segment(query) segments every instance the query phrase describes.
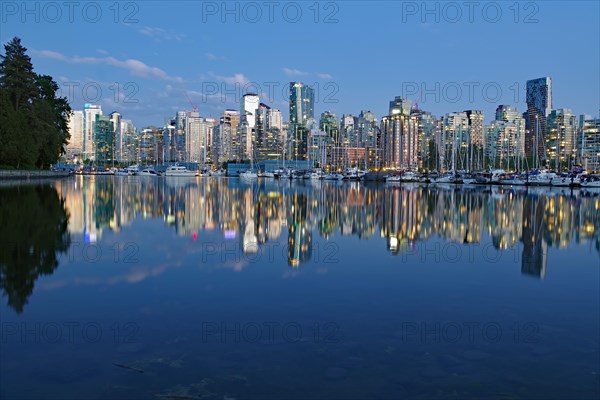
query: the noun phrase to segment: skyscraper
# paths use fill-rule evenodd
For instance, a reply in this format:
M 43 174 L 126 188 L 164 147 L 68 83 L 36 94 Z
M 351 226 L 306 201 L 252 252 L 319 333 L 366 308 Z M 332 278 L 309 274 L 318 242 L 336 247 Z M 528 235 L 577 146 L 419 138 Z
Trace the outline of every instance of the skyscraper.
M 280 147 L 281 139 L 281 129 L 282 123 L 281 112 L 275 109 L 271 109 L 268 105 L 260 102 L 256 115 L 255 135 L 256 143 L 256 154 L 259 160 L 274 159 L 279 158 L 281 151 Z
M 293 158 L 303 160 L 307 159 L 308 139 L 309 130 L 308 125 L 309 121 L 314 120 L 314 89 L 300 82 L 290 82 L 289 103 L 290 120 L 289 123 L 289 133 L 293 141 L 292 146 Z
M 122 158 L 118 161 L 127 163 L 132 162 L 136 160 L 137 151 L 136 144 L 136 129 L 132 121 L 133 120 L 121 119 L 120 124 L 120 130 L 122 138 L 123 143 L 121 157 Z
M 380 155 L 381 137 L 377 119 L 374 113 L 370 111 L 362 110 L 357 118 L 356 117 L 355 126 L 360 142 L 365 149 L 366 157 L 366 163 L 368 168 L 379 168 L 380 162 Z
M 95 155 L 94 160 L 100 164 L 106 164 L 114 162 L 114 132 L 113 123 L 110 117 L 97 114 L 95 119 L 94 128 L 94 147 Z
M 469 134 L 468 123 L 469 125 L 469 119 L 466 112 L 453 112 L 446 114 L 442 119 L 440 147 L 439 151 L 440 155 L 440 162 L 441 168 L 447 171 L 451 171 L 463 169 L 467 169 L 466 161 L 468 152 Z
M 198 112 L 188 112 L 186 116 L 185 138 L 186 148 L 186 161 L 203 164 L 205 162 L 206 154 L 206 145 L 207 127 L 205 122 Z
M 527 106 L 526 125 L 527 130 L 525 147 L 526 155 L 540 160 L 545 158 L 544 149 L 544 139 L 546 131 L 546 119 L 552 109 L 552 80 L 549 76 L 526 81 L 526 102 Z
M 309 118 L 314 118 L 314 89 L 311 87 L 300 82 L 290 82 L 289 108 L 290 114 L 290 124 L 296 124 L 305 125 Z
M 84 112 L 79 110 L 75 110 L 70 116 L 68 122 L 68 126 L 70 137 L 69 142 L 66 147 L 66 156 L 68 160 L 72 160 L 76 157 L 81 157 L 83 152 L 84 132 Z
M 239 158 L 236 148 L 237 148 L 237 128 L 240 121 L 240 115 L 238 111 L 229 109 L 224 111 L 220 118 L 220 122 L 213 130 L 213 142 L 211 159 L 218 165 L 222 164 L 223 162 L 232 161 Z
M 491 163 L 496 167 L 520 170 L 524 168 L 523 159 L 525 155 L 525 121 L 521 114 L 516 108 L 506 105 L 499 105 L 496 110 L 495 119 L 491 124 L 485 127 L 484 142 L 485 154 Z
M 123 143 L 123 139 L 121 133 L 121 121 L 122 115 L 118 112 L 115 111 L 109 114 L 109 116 L 113 126 L 114 142 L 114 157 L 116 161 L 121 161 L 122 157 Z
M 497 107 L 496 114 L 496 120 L 504 122 L 503 131 L 498 144 L 498 148 L 501 153 L 501 157 L 508 158 L 512 157 L 515 158 L 517 169 L 521 169 L 520 161 L 519 159 L 525 157 L 525 141 L 526 131 L 525 127 L 526 123 L 521 114 L 517 109 L 506 105 L 501 105 Z
M 570 166 L 576 154 L 577 139 L 576 118 L 570 109 L 555 109 L 546 117 L 546 147 L 549 164 L 555 169 L 559 169 Z
M 98 115 L 102 115 L 102 111 L 101 106 L 97 105 L 89 104 L 85 104 L 84 109 L 83 148 L 83 158 L 84 160 L 88 159 L 93 160 L 95 159 L 95 152 L 94 133 L 96 117 Z
M 282 113 L 279 109 L 271 108 L 267 111 L 267 121 L 266 119 L 267 129 L 270 130 L 276 129 L 280 131 L 281 131 L 283 123 Z
M 430 170 L 434 170 L 438 168 L 438 162 L 439 158 L 436 151 L 435 142 L 440 136 L 440 125 L 438 119 L 430 112 L 413 108 L 411 111 L 411 115 L 415 117 L 417 121 L 418 151 L 419 168 Z
M 255 129 L 256 117 L 256 111 L 259 107 L 260 103 L 259 100 L 259 96 L 253 93 L 247 93 L 242 96 L 240 110 L 240 116 L 241 122 L 246 121 L 251 129 Z
M 600 118 L 593 118 L 590 116 L 581 115 L 580 117 L 578 155 L 578 161 L 582 164 L 583 168 L 589 171 L 600 171 Z
M 418 168 L 418 125 L 416 116 L 411 114 L 411 101 L 401 96 L 397 96 L 394 100 L 390 101 L 389 110 L 389 115 L 382 118 L 381 129 L 384 167 L 391 168 L 414 169 Z

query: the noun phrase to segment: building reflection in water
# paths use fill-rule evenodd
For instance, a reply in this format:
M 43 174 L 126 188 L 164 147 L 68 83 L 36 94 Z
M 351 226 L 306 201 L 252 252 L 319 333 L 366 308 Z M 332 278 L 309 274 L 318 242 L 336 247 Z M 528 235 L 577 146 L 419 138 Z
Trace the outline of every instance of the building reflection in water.
M 522 245 L 522 272 L 528 275 L 545 276 L 548 248 L 565 248 L 571 243 L 590 242 L 599 247 L 599 225 L 600 193 L 540 188 L 479 187 L 471 189 L 452 186 L 438 187 L 411 185 L 364 185 L 360 183 L 263 181 L 248 185 L 236 179 L 171 179 L 143 177 L 84 177 L 78 176 L 55 185 L 69 213 L 69 233 L 84 233 L 91 240 L 99 240 L 106 229 L 117 231 L 137 218 L 160 218 L 180 236 L 190 236 L 211 230 L 219 231 L 224 239 L 237 241 L 241 252 L 256 253 L 266 243 L 284 240 L 287 232 L 287 259 L 289 265 L 296 267 L 311 260 L 315 244 L 312 235 L 317 234 L 325 240 L 334 240 L 336 236 L 352 235 L 363 239 L 372 237 L 377 229 L 390 252 L 398 254 L 413 245 L 437 237 L 449 242 L 464 244 L 482 243 L 482 235 L 488 235 L 494 247 L 500 251 Z

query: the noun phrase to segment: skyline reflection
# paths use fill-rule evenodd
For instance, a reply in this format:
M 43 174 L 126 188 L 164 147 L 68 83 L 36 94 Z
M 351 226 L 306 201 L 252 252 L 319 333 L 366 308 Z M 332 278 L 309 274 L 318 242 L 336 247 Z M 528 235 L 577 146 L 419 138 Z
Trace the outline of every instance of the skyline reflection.
M 482 244 L 500 252 L 519 251 L 513 262 L 519 264 L 523 275 L 544 278 L 547 271 L 549 249 L 566 249 L 573 244 L 588 243 L 600 256 L 600 193 L 580 190 L 560 190 L 544 188 L 474 187 L 437 187 L 418 185 L 366 185 L 356 183 L 261 181 L 250 186 L 236 179 L 165 179 L 97 177 L 78 176 L 49 184 L 3 187 L 0 192 L 3 202 L 2 212 L 3 246 L 0 268 L 0 285 L 9 305 L 18 312 L 22 311 L 39 275 L 52 274 L 63 262 L 59 254 L 66 254 L 79 236 L 88 244 L 101 243 L 106 232 L 118 238 L 123 228 L 137 225 L 143 220 L 162 221 L 167 230 L 174 232 L 174 240 L 191 239 L 205 244 L 216 239 L 222 240 L 221 250 L 236 248 L 243 254 L 254 255 L 272 244 L 282 246 L 282 258 L 277 262 L 296 268 L 327 256 L 323 250 L 319 256 L 319 241 L 332 242 L 343 237 L 354 237 L 375 242 L 364 246 L 403 257 L 440 250 L 434 247 L 437 242 L 472 247 Z M 244 266 L 238 263 L 235 270 L 241 270 Z M 426 262 L 422 256 L 417 262 Z
M 201 236 L 208 232 L 215 232 L 224 240 L 236 242 L 243 253 L 256 253 L 266 242 L 281 240 L 287 243 L 288 264 L 295 267 L 310 260 L 313 246 L 313 233 L 326 240 L 332 240 L 337 235 L 369 239 L 375 237 L 377 231 L 391 253 L 397 254 L 407 250 L 407 244 L 422 242 L 438 237 L 445 242 L 463 244 L 478 244 L 490 237 L 494 248 L 501 251 L 513 248 L 519 243 L 523 244 L 522 270 L 524 274 L 544 275 L 548 247 L 563 249 L 574 243 L 590 242 L 600 249 L 600 227 L 598 217 L 600 206 L 600 193 L 542 188 L 478 187 L 435 187 L 416 185 L 366 185 L 355 183 L 264 181 L 249 186 L 236 179 L 189 179 L 175 180 L 136 178 L 123 179 L 78 176 L 68 180 L 58 181 L 56 185 L 70 216 L 68 229 L 71 234 L 82 234 L 91 241 L 101 240 L 104 230 L 118 232 L 125 226 L 133 224 L 136 218 L 162 219 L 179 236 Z

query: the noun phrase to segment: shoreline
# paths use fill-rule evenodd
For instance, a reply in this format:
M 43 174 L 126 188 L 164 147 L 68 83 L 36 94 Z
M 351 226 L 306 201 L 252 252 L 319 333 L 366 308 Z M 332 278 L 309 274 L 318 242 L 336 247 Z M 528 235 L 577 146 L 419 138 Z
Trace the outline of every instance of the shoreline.
M 0 170 L 0 180 L 36 180 L 52 178 L 61 178 L 69 176 L 69 171 L 61 171 L 39 170 Z

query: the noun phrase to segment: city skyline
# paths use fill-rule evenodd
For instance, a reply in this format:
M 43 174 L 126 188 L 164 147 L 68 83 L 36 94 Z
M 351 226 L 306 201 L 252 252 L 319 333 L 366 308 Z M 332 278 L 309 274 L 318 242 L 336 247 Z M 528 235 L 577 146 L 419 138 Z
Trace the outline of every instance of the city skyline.
M 485 113 L 481 110 L 452 111 L 438 117 L 403 96 L 397 96 L 390 102 L 388 115 L 382 116 L 380 127 L 376 114 L 362 109 L 358 117 L 344 113 L 339 117 L 327 111 L 314 118 L 314 89 L 300 81 L 289 82 L 289 107 L 291 120 L 284 124 L 280 111 L 261 102 L 258 95 L 251 93 L 242 95 L 240 111 L 225 110 L 219 119 L 202 117 L 194 105 L 194 111 L 177 111 L 176 115 L 166 119 L 163 127 L 145 127 L 138 130 L 121 120 L 121 113 L 113 112 L 107 117 L 103 116 L 101 106 L 86 104 L 83 112 L 76 110 L 69 121 L 73 141 L 66 148 L 68 161 L 91 160 L 107 163 L 136 161 L 157 164 L 178 161 L 192 162 L 198 165 L 212 164 L 217 168 L 225 162 L 253 159 L 260 161 L 286 158 L 309 162 L 304 167 L 324 167 L 328 169 L 351 165 L 372 169 L 389 168 L 396 169 L 453 171 L 457 169 L 480 170 L 488 165 L 517 169 L 547 166 L 553 161 L 556 170 L 576 164 L 598 169 L 598 118 L 579 114 L 579 121 L 570 108 L 552 108 L 552 77 L 527 79 L 527 109 L 524 113 L 509 105 L 498 105 L 491 123 L 485 125 Z M 232 124 L 227 113 L 235 113 L 240 123 Z
M 380 116 L 386 115 L 386 104 L 389 98 L 402 95 L 413 101 L 419 100 L 421 108 L 439 116 L 452 111 L 482 109 L 489 124 L 497 106 L 504 103 L 525 110 L 525 80 L 549 75 L 553 80 L 554 108 L 570 108 L 577 114 L 598 115 L 598 97 L 590 87 L 598 87 L 598 59 L 580 56 L 598 47 L 598 26 L 588 6 L 598 8 L 597 4 L 575 2 L 566 7 L 553 2 L 536 4 L 535 10 L 523 2 L 517 8 L 501 3 L 488 3 L 500 8 L 502 17 L 496 21 L 476 10 L 470 18 L 467 10 L 461 10 L 461 19 L 454 21 L 439 3 L 430 3 L 430 9 L 419 11 L 420 3 L 380 3 L 367 7 L 362 3 L 319 3 L 317 10 L 310 10 L 308 4 L 292 3 L 302 8 L 302 18 L 294 23 L 291 14 L 273 13 L 273 22 L 267 21 L 270 35 L 265 36 L 264 24 L 252 22 L 249 12 L 241 3 L 227 3 L 234 14 L 206 6 L 222 4 L 209 2 L 204 5 L 187 3 L 188 12 L 178 15 L 177 30 L 164 22 L 174 13 L 151 3 L 122 3 L 119 14 L 100 3 L 102 17 L 98 21 L 75 12 L 71 23 L 52 23 L 49 10 L 32 4 L 27 15 L 3 6 L 3 28 L 0 39 L 4 42 L 16 35 L 22 38 L 38 70 L 47 72 L 54 76 L 76 110 L 86 103 L 97 103 L 108 111 L 118 111 L 134 120 L 138 126 L 162 125 L 162 119 L 179 110 L 191 110 L 196 106 L 201 116 L 218 118 L 223 109 L 240 109 L 240 97 L 246 92 L 254 92 L 251 82 L 257 83 L 262 102 L 287 113 L 286 86 L 293 80 L 315 86 L 315 116 L 329 110 L 338 115 L 368 109 Z M 294 29 L 305 31 L 306 40 L 344 35 L 344 42 L 305 45 L 293 36 Z M 271 51 L 257 51 L 256 46 L 246 46 L 242 37 L 258 37 Z M 399 26 L 401 35 L 415 39 L 398 41 L 383 31 L 394 25 Z M 364 32 L 353 28 L 376 18 L 378 25 Z M 38 29 L 23 30 L 23 23 L 38 17 Z M 568 46 L 564 56 L 556 57 L 552 49 L 558 46 Z M 527 39 L 534 32 L 545 40 L 537 40 L 533 50 Z M 68 34 L 73 28 L 87 33 L 80 39 Z M 411 54 L 423 54 L 414 61 L 396 63 Z M 488 51 L 490 56 L 477 57 L 480 50 Z M 503 50 L 504 42 L 511 43 L 509 53 Z M 69 36 L 68 46 L 56 45 Z M 125 34 L 131 39 L 126 42 L 117 39 Z M 260 18 L 269 18 L 264 9 Z

